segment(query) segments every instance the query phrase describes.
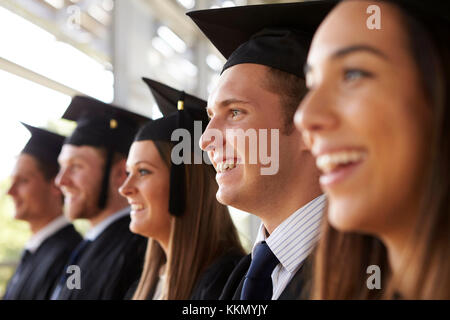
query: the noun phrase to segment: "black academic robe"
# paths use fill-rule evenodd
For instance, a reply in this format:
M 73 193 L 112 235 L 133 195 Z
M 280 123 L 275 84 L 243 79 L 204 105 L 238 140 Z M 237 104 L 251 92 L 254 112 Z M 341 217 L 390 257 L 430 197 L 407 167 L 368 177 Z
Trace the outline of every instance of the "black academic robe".
M 63 286 L 58 297 L 59 300 L 119 300 L 124 299 L 125 295 L 130 287 L 139 277 L 142 271 L 144 257 L 147 243 L 147 239 L 133 233 L 129 230 L 130 218 L 128 215 L 115 221 L 110 225 L 91 243 L 86 248 L 80 255 L 76 264 L 80 268 L 81 276 L 81 289 L 75 288 L 71 289 L 66 285 Z M 75 273 L 71 273 L 68 277 L 72 277 Z
M 234 250 L 232 250 L 218 258 L 202 273 L 200 275 L 195 285 L 190 298 L 192 300 L 218 300 L 219 297 L 227 281 L 229 276 L 239 262 L 243 258 L 242 254 Z M 129 290 L 125 299 L 131 299 L 138 286 L 138 281 L 136 281 Z M 152 290 L 149 295 L 148 299 L 150 300 L 153 298 L 154 290 Z
M 82 239 L 81 235 L 74 229 L 73 225 L 68 225 L 43 241 L 34 253 L 30 254 L 28 258 L 16 269 L 16 272 L 9 283 L 6 291 L 8 300 L 42 300 L 49 299 L 70 254 Z M 14 276 L 17 276 L 14 282 L 13 284 Z
M 216 259 L 199 277 L 194 288 L 190 300 L 218 300 L 225 285 L 231 273 L 244 256 L 242 254 L 233 250 Z
M 308 299 L 309 297 L 311 286 L 311 270 L 312 256 L 310 255 L 304 262 L 279 297 L 278 300 L 289 300 Z M 251 253 L 243 258 L 241 260 L 231 274 L 220 296 L 219 300 L 240 300 L 241 293 L 246 274 L 251 264 Z

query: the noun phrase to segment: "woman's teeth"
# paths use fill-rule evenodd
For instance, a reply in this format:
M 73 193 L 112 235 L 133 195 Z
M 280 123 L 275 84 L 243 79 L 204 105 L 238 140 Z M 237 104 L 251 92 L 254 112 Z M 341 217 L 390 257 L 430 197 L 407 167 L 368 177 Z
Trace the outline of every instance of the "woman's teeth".
M 339 166 L 344 165 L 351 163 L 357 162 L 363 159 L 365 154 L 364 152 L 356 151 L 342 151 L 328 154 L 324 154 L 316 158 L 316 165 L 324 174 L 331 172 Z
M 217 166 L 216 170 L 218 173 L 222 173 L 226 171 L 234 169 L 236 167 L 236 163 L 232 162 L 233 163 L 220 162 L 222 163 L 218 163 Z
M 132 204 L 131 206 L 131 210 L 134 211 L 138 211 L 144 209 L 144 206 L 141 204 Z

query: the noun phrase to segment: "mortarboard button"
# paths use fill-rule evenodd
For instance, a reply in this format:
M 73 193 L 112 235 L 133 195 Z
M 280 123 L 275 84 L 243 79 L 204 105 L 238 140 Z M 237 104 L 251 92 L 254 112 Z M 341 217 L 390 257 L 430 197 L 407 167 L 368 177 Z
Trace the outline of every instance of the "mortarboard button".
M 180 110 L 184 110 L 184 102 L 183 100 L 179 100 L 177 105 L 177 109 Z
M 113 119 L 111 119 L 110 122 L 110 128 L 113 129 L 117 128 L 118 125 L 117 120 Z

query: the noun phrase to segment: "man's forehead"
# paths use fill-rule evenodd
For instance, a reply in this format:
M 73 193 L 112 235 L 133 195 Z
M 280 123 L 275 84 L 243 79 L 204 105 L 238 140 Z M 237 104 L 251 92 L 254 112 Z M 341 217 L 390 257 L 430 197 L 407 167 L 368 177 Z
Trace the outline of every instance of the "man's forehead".
M 264 85 L 268 68 L 262 65 L 252 64 L 240 64 L 227 69 L 220 77 L 209 97 L 208 102 L 208 109 L 212 109 L 231 102 L 240 103 L 247 103 L 251 104 L 261 93 L 261 90 L 265 90 Z
M 38 169 L 36 161 L 31 155 L 25 154 L 20 154 L 11 172 L 11 176 L 28 175 L 26 176 L 33 175 L 34 175 Z
M 58 161 L 68 161 L 73 160 L 78 158 L 83 159 L 87 159 L 100 158 L 100 152 L 95 147 L 89 146 L 78 146 L 69 144 L 65 144 L 62 148 L 60 155 L 59 153 Z
M 238 80 L 242 82 L 250 85 L 253 81 L 258 80 L 263 80 L 267 75 L 268 67 L 264 65 L 253 63 L 242 63 L 233 66 L 225 70 L 222 74 L 219 79 L 219 83 L 222 81 L 234 82 Z

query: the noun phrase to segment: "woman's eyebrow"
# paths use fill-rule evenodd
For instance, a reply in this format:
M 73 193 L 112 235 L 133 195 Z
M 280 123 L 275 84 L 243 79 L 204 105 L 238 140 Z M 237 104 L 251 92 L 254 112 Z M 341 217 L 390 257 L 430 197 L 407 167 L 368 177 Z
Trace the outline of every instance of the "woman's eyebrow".
M 344 57 L 350 54 L 352 54 L 358 52 L 366 52 L 371 53 L 385 60 L 389 60 L 387 56 L 380 50 L 376 48 L 369 45 L 365 45 L 364 44 L 360 45 L 354 45 L 346 47 L 339 49 L 332 54 L 331 58 L 335 59 Z
M 376 48 L 369 45 L 363 45 L 365 44 L 360 45 L 354 45 L 346 47 L 339 49 L 330 55 L 332 59 L 337 59 L 342 58 L 350 54 L 356 53 L 359 52 L 366 52 L 371 53 L 383 59 L 384 60 L 389 60 L 386 54 L 385 54 L 380 50 Z M 306 63 L 303 69 L 304 73 L 304 75 L 308 74 L 312 69 L 312 66 L 307 63 Z
M 141 164 L 145 164 L 154 168 L 156 168 L 158 167 L 149 162 L 145 160 L 141 160 L 134 163 L 125 165 L 129 168 L 134 167 L 139 165 Z

